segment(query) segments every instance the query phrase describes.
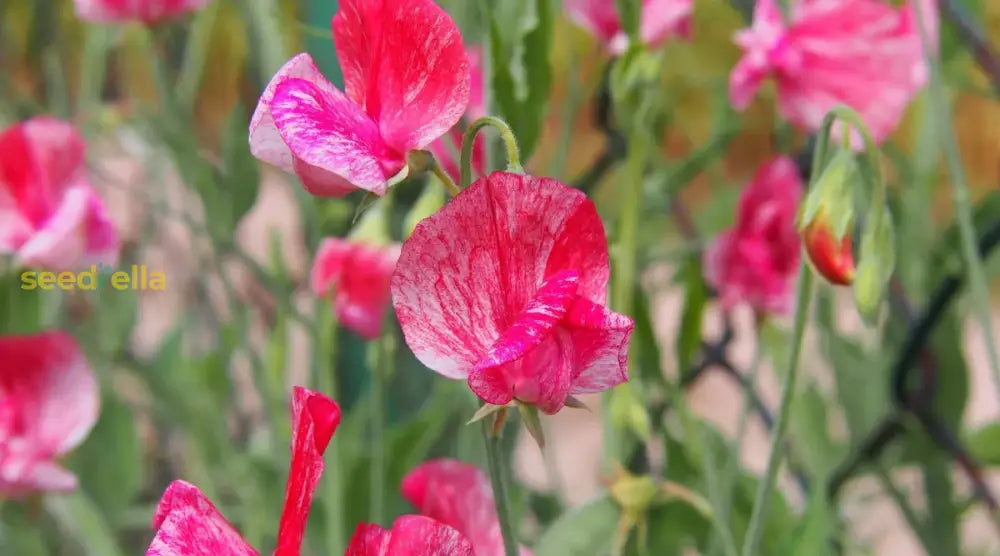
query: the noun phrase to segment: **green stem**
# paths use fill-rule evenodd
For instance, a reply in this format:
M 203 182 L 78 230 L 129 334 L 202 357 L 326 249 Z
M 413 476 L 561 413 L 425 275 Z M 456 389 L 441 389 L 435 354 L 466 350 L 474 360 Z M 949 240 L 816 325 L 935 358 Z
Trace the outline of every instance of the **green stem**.
M 931 69 L 930 90 L 931 100 L 937 122 L 938 133 L 948 166 L 961 242 L 963 257 L 965 261 L 969 278 L 970 292 L 987 348 L 991 374 L 998 396 L 1000 396 L 1000 359 L 991 320 L 991 307 L 985 271 L 977 249 L 977 239 L 973 221 L 970 195 L 966 183 L 960 155 L 952 127 L 950 114 L 941 80 L 939 62 L 936 56 L 931 55 L 921 10 L 916 10 L 927 61 Z
M 193 111 L 197 95 L 205 70 L 213 30 L 221 4 L 217 2 L 212 2 L 196 15 L 190 30 L 176 87 L 177 96 L 183 109 Z
M 763 532 L 765 519 L 776 483 L 782 457 L 784 453 L 784 438 L 787 430 L 799 372 L 798 363 L 811 296 L 813 275 L 804 257 L 800 267 L 796 298 L 796 307 L 791 348 L 782 391 L 781 403 L 773 435 L 765 474 L 763 480 L 759 482 L 742 551 L 743 556 L 753 556 L 758 553 L 758 549 Z
M 506 461 L 502 452 L 500 430 L 495 435 L 492 430 L 493 424 L 493 419 L 482 419 L 482 425 L 483 437 L 486 448 L 488 467 L 494 498 L 495 505 L 503 539 L 505 556 L 518 556 L 519 552 L 507 491 Z
M 99 107 L 101 99 L 100 97 L 106 74 L 109 37 L 107 28 L 96 25 L 86 26 L 83 50 L 82 69 L 80 87 L 77 100 L 77 111 L 92 117 L 92 112 Z
M 313 327 L 313 337 L 315 354 L 314 361 L 314 383 L 319 391 L 336 400 L 339 394 L 337 381 L 335 360 L 338 337 L 338 326 L 330 304 L 326 299 L 318 299 L 316 316 L 317 326 Z M 339 445 L 335 435 L 327 449 L 325 459 L 329 464 L 329 468 L 324 478 L 323 496 L 327 547 L 327 553 L 336 554 L 346 545 L 343 514 L 343 489 Z
M 386 405 L 385 400 L 386 382 L 392 373 L 393 357 L 394 352 L 391 331 L 385 331 L 382 336 L 370 346 L 374 353 L 371 377 L 370 421 L 372 440 L 372 462 L 370 491 L 370 518 L 373 523 L 383 523 L 384 511 L 386 468 L 385 446 L 386 438 L 385 431 L 386 427 L 385 418 Z
M 431 172 L 439 179 L 451 195 L 453 197 L 458 195 L 461 191 L 448 174 L 441 167 L 435 159 L 430 168 Z
M 513 172 L 523 172 L 518 145 L 515 136 L 507 123 L 499 118 L 491 116 L 484 116 L 472 122 L 463 137 L 460 165 L 461 172 L 460 179 L 461 188 L 467 187 L 471 182 L 472 171 L 471 166 L 472 151 L 476 134 L 483 128 L 487 126 L 494 126 L 498 131 L 505 144 L 508 158 L 507 170 Z

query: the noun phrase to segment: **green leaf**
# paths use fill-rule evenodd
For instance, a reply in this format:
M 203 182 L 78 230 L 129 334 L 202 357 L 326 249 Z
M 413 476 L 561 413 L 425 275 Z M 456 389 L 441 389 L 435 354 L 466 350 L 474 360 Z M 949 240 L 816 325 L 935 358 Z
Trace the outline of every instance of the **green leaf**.
M 832 439 L 829 431 L 828 408 L 829 403 L 814 384 L 810 384 L 799 394 L 800 398 L 794 406 L 791 424 L 793 439 L 792 444 L 796 447 L 795 456 L 802 459 L 816 483 L 821 483 L 837 463 L 842 460 L 846 452 L 846 448 Z
M 596 554 L 607 554 L 611 550 L 621 511 L 607 495 L 603 495 L 563 515 L 551 525 L 539 539 L 533 550 L 535 556 L 588 556 Z
M 84 444 L 74 451 L 69 466 L 78 477 L 82 488 L 103 511 L 111 523 L 118 524 L 126 518 L 127 508 L 133 503 L 142 484 L 143 456 L 133 414 L 130 408 L 116 397 L 112 392 L 105 392 L 102 397 L 100 417 Z M 108 456 L 109 448 L 113 448 L 113 457 Z
M 967 444 L 973 456 L 982 464 L 993 466 L 1000 466 L 1000 421 L 995 421 L 979 428 L 972 432 L 968 437 Z
M 680 327 L 676 342 L 676 348 L 678 367 L 681 372 L 686 372 L 692 365 L 701 345 L 701 331 L 704 312 L 708 299 L 708 290 L 702 277 L 702 269 L 700 259 L 696 257 L 689 257 L 685 262 L 680 272 L 685 294 Z
M 490 38 L 490 90 L 500 114 L 510 126 L 519 143 L 522 160 L 527 160 L 536 148 L 542 129 L 552 82 L 552 70 L 549 55 L 553 38 L 554 20 L 551 0 L 515 0 L 497 3 L 487 0 L 484 3 L 488 15 Z
M 247 114 L 241 103 L 234 108 L 228 120 L 222 146 L 222 153 L 225 171 L 221 185 L 229 202 L 228 221 L 231 226 L 229 230 L 231 232 L 242 218 L 252 207 L 256 201 L 260 183 L 259 164 L 251 154 L 247 142 Z
M 70 495 L 45 497 L 44 504 L 47 511 L 53 518 L 64 535 L 74 540 L 76 545 L 88 556 L 118 556 L 123 555 L 100 509 L 82 492 L 78 491 Z
M 787 537 L 787 543 L 780 548 L 779 553 L 788 556 L 808 555 L 813 556 L 832 556 L 833 552 L 829 541 L 835 531 L 834 526 L 837 522 L 837 517 L 831 513 L 831 508 L 822 493 L 817 493 L 811 497 L 802 520 Z

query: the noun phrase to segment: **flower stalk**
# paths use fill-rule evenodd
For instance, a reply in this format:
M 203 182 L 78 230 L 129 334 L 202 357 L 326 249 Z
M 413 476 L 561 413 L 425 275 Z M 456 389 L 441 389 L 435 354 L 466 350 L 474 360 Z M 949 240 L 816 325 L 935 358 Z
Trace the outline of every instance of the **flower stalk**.
M 463 137 L 460 164 L 460 184 L 463 189 L 472 182 L 472 172 L 471 168 L 472 154 L 476 134 L 483 128 L 487 126 L 493 126 L 498 130 L 506 148 L 508 160 L 507 171 L 519 173 L 524 173 L 520 158 L 520 154 L 516 139 L 509 125 L 501 119 L 493 116 L 484 116 L 472 122 Z
M 314 328 L 314 381 L 318 391 L 336 400 L 339 394 L 334 362 L 336 357 L 336 349 L 338 338 L 338 324 L 330 303 L 320 298 L 317 302 L 317 324 Z M 344 529 L 343 492 L 342 475 L 338 470 L 342 468 L 339 457 L 340 451 L 335 440 L 327 447 L 326 460 L 333 472 L 326 474 L 322 495 L 324 507 L 326 541 L 328 553 L 337 553 L 347 544 Z
M 482 419 L 482 433 L 485 444 L 488 463 L 488 467 L 495 504 L 503 539 L 504 551 L 505 556 L 518 556 L 519 552 L 514 523 L 512 517 L 507 489 L 507 477 L 506 460 L 503 453 L 501 443 L 501 436 L 506 412 L 500 412 L 495 419 Z

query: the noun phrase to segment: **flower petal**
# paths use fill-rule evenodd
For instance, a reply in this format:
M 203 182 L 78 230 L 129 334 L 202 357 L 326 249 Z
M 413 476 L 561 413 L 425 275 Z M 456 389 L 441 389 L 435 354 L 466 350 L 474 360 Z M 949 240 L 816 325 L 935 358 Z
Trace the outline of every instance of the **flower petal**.
M 289 556 L 298 555 L 306 525 L 313 494 L 324 469 L 323 454 L 340 422 L 340 409 L 336 402 L 322 394 L 297 386 L 293 389 L 292 410 L 292 457 L 289 476 L 286 487 L 285 505 L 282 513 L 275 556 Z
M 376 525 L 359 524 L 349 543 L 344 556 L 475 556 L 472 545 L 454 528 L 424 516 L 412 515 L 403 515 L 396 519 L 391 530 L 386 530 Z
M 325 296 L 334 291 L 334 303 L 339 322 L 366 339 L 374 339 L 380 335 L 386 311 L 390 302 L 390 281 L 399 253 L 399 245 L 377 246 L 354 242 L 338 238 L 325 238 L 319 247 L 311 275 L 311 287 L 316 295 Z
M 353 187 L 364 189 L 380 195 L 386 193 L 387 179 L 398 172 L 404 165 L 401 155 L 389 151 L 381 141 L 376 124 L 337 89 L 317 86 L 314 82 L 291 77 L 277 84 L 270 106 L 271 114 L 279 134 L 293 155 L 293 165 L 307 190 L 317 196 L 339 196 L 351 191 Z
M 603 227 L 593 204 L 580 192 L 551 179 L 496 171 L 471 185 L 437 213 L 420 223 L 404 246 L 392 281 L 393 303 L 407 343 L 421 363 L 450 378 L 466 378 L 504 332 L 512 326 L 546 278 L 566 269 L 579 273 L 579 295 L 596 302 L 604 302 L 608 275 L 607 245 Z
M 693 0 L 643 0 L 642 17 L 640 28 L 640 37 L 642 42 L 652 47 L 658 46 L 671 35 L 688 36 L 693 9 Z
M 116 227 L 110 219 L 103 202 L 89 186 L 81 184 L 70 188 L 63 197 L 59 206 L 21 247 L 17 254 L 20 264 L 29 267 L 40 267 L 58 271 L 84 268 L 93 264 L 113 265 L 117 262 L 120 244 Z
M 503 540 L 498 518 L 495 510 L 493 493 L 488 477 L 479 469 L 472 465 L 453 459 L 440 459 L 426 462 L 411 470 L 403 479 L 401 489 L 403 496 L 424 515 L 455 528 L 470 541 L 477 556 L 504 556 Z M 530 556 L 532 552 L 522 547 L 520 551 L 521 556 Z
M 344 556 L 387 556 L 391 535 L 391 531 L 374 524 L 359 523 L 349 542 Z
M 161 498 L 154 517 L 153 526 L 158 531 L 146 552 L 146 556 L 254 556 L 258 554 L 219 512 L 215 506 L 193 484 L 178 480 L 171 483 Z
M 0 337 L 0 493 L 22 493 L 32 488 L 50 483 L 60 489 L 71 488 L 69 475 L 51 463 L 52 459 L 73 449 L 84 439 L 96 422 L 99 408 L 99 392 L 95 377 L 76 341 L 63 331 L 51 331 L 32 335 Z
M 332 23 L 334 38 L 344 75 L 347 95 L 376 121 L 386 143 L 399 153 L 424 148 L 455 125 L 466 110 L 469 101 L 470 79 L 468 62 L 458 28 L 448 14 L 431 0 L 342 0 Z
M 569 394 L 591 393 L 604 391 L 628 380 L 628 345 L 634 325 L 632 319 L 612 311 L 603 306 L 581 298 L 576 301 L 567 314 L 565 326 L 569 331 L 575 360 L 574 365 L 577 374 L 573 378 Z
M 161 19 L 200 9 L 211 0 L 144 0 L 137 2 L 133 0 L 75 0 L 76 13 L 79 18 L 88 21 L 102 23 L 134 21 L 140 21 L 151 23 Z

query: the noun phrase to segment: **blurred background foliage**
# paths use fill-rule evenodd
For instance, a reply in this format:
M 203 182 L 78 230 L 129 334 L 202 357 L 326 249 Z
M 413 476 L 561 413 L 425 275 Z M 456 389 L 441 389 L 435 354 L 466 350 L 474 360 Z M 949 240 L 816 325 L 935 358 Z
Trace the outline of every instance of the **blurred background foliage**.
M 258 235 L 252 250 L 233 236 L 257 200 L 263 171 L 246 149 L 247 121 L 265 83 L 290 54 L 307 49 L 334 84 L 342 81 L 328 28 L 335 0 L 217 0 L 195 15 L 156 26 L 87 26 L 75 19 L 71 0 L 6 0 L 0 6 L 0 124 L 46 113 L 74 121 L 88 136 L 93 179 L 106 193 L 115 188 L 114 170 L 99 159 L 111 152 L 141 160 L 140 175 L 126 186 L 136 224 L 126 239 L 122 264 L 140 264 L 168 225 L 184 228 L 187 247 L 159 259 L 185 279 L 179 317 L 151 341 L 135 336 L 138 324 L 157 315 L 135 296 L 106 292 L 87 297 L 57 292 L 21 292 L 10 279 L 0 293 L 3 333 L 26 332 L 54 326 L 68 328 L 82 342 L 103 384 L 100 423 L 67 464 L 81 479 L 79 493 L 2 504 L 0 554 L 135 554 L 147 546 L 154 506 L 167 482 L 179 476 L 199 485 L 256 547 L 273 546 L 287 465 L 289 382 L 298 379 L 333 394 L 348 413 L 327 457 L 328 469 L 308 533 L 313 553 L 333 553 L 359 521 L 370 520 L 372 442 L 367 429 L 368 387 L 382 350 L 395 358 L 389 389 L 383 524 L 409 509 L 396 490 L 404 473 L 427 457 L 448 455 L 483 464 L 478 429 L 463 426 L 476 407 L 462 383 L 440 380 L 396 345 L 367 344 L 344 330 L 331 339 L 327 304 L 309 297 L 302 265 L 288 265 L 290 240 L 310 254 L 324 235 L 345 235 L 371 200 L 358 195 L 336 200 L 316 200 L 294 186 L 302 236 Z M 688 208 L 700 237 L 709 237 L 730 224 L 740 187 L 767 156 L 805 147 L 805 139 L 777 119 L 771 94 L 763 94 L 746 113 L 733 114 L 726 97 L 728 74 L 739 56 L 731 35 L 746 22 L 725 0 L 697 0 L 691 40 L 666 44 L 658 90 L 664 111 L 658 161 L 646 178 L 640 241 L 643 267 L 681 269 L 668 286 L 685 292 L 684 312 L 661 317 L 680 324 L 675 346 L 657 339 L 653 299 L 662 284 L 644 288 L 636 303 L 638 365 L 652 385 L 645 399 L 654 418 L 677 390 L 677 374 L 697 361 L 704 320 L 714 319 L 691 242 L 677 231 L 676 197 Z M 811 497 L 788 500 L 778 492 L 765 535 L 765 554 L 822 554 L 833 549 L 826 541 L 842 522 L 822 498 L 822 484 L 891 410 L 888 369 L 907 331 L 906 319 L 887 320 L 878 330 L 847 334 L 835 314 L 837 302 L 827 289 L 820 297 L 814 323 L 820 349 L 806 358 L 826 360 L 832 372 L 805 385 L 792 426 L 793 463 L 812 483 Z M 512 0 L 496 4 L 511 70 L 547 74 L 552 84 L 530 80 L 521 137 L 532 154 L 527 169 L 571 182 L 585 180 L 601 157 L 622 158 L 609 134 L 597 125 L 594 111 L 608 59 L 594 39 L 567 21 L 556 1 Z M 926 95 L 919 96 L 885 150 L 898 227 L 899 281 L 918 309 L 946 275 L 961 268 L 950 206 Z M 941 55 L 961 153 L 981 223 L 1000 219 L 1000 104 L 990 82 L 948 24 L 943 26 Z M 604 553 L 629 516 L 608 493 L 566 513 L 559 495 L 518 487 L 514 505 L 529 525 L 521 528 L 539 555 Z M 923 513 L 911 526 L 930 554 L 960 554 L 963 522 L 970 512 L 965 483 L 955 484 L 949 460 L 918 428 L 907 427 L 907 442 L 881 462 L 881 472 L 917 464 L 923 473 Z M 1000 466 L 1000 425 L 963 426 L 971 381 L 962 339 L 967 303 L 953 306 L 930 340 L 941 372 L 934 397 L 938 415 L 960 430 L 982 462 Z M 727 438 L 702 419 L 684 412 L 679 426 L 654 421 L 656 459 L 665 461 L 660 478 L 686 484 L 710 497 L 707 473 L 733 458 Z M 630 536 L 629 552 L 675 554 L 683 547 L 717 548 L 710 518 L 675 499 L 632 516 L 643 533 Z M 471 45 L 489 31 L 484 15 L 474 1 L 444 0 Z M 757 477 L 743 469 L 736 482 L 730 517 L 738 539 L 746 528 Z M 400 186 L 390 210 L 397 240 L 423 189 L 439 185 L 412 179 Z M 625 166 L 614 164 L 590 192 L 605 218 L 615 215 Z M 968 0 L 963 4 L 1000 50 L 1000 1 Z M 549 48 L 548 60 L 519 61 L 512 44 L 534 30 Z M 763 357 L 782 362 L 788 340 L 780 323 L 762 329 Z M 538 6 L 552 10 L 551 28 L 538 26 Z M 307 361 L 307 375 L 290 377 L 291 361 Z M 329 500 L 344 499 L 346 515 L 333 515 Z M 901 508 L 908 510 L 906 495 L 889 491 Z M 846 544 L 845 553 L 858 553 L 865 548 Z

